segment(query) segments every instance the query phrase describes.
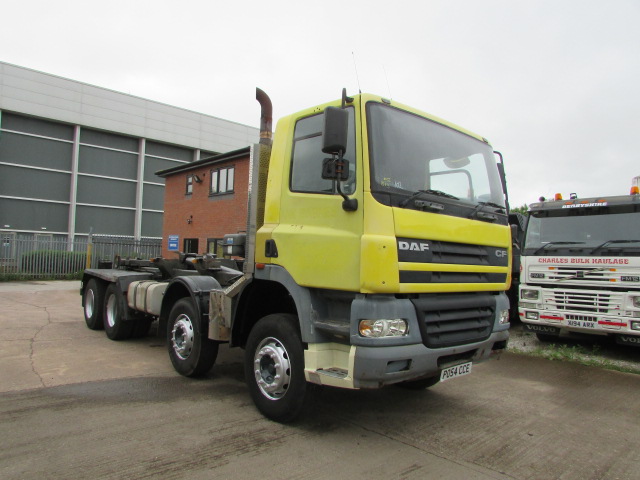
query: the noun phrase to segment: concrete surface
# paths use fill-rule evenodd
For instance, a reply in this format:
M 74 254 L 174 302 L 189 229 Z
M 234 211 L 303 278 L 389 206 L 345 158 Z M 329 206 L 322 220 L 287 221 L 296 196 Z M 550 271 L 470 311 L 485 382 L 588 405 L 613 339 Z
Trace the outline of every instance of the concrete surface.
M 103 331 L 91 331 L 85 326 L 79 291 L 80 281 L 49 281 L 45 282 L 16 282 L 0 283 L 0 324 L 3 334 L 0 340 L 0 360 L 3 370 L 0 392 L 17 391 L 31 388 L 48 387 L 73 383 L 136 376 L 172 374 L 166 367 L 167 356 L 162 340 L 149 338 L 138 341 L 121 342 L 115 354 Z
M 102 332 L 89 331 L 84 324 L 77 282 L 40 282 L 41 284 L 0 284 L 0 392 L 0 479 L 46 478 L 153 479 L 269 478 L 288 479 L 548 479 L 640 479 L 640 376 L 510 354 L 474 367 L 472 375 L 442 383 L 424 392 L 411 392 L 396 388 L 371 391 L 348 391 L 326 388 L 316 392 L 300 423 L 283 426 L 264 419 L 254 408 L 243 380 L 241 351 L 222 348 L 217 364 L 206 380 L 183 379 L 173 371 L 163 341 L 155 337 L 125 342 L 110 342 Z

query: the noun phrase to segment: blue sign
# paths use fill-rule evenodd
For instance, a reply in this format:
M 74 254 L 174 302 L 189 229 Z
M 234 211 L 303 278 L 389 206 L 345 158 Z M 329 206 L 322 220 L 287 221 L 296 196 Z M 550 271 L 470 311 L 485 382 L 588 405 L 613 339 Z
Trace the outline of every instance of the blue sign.
M 177 235 L 169 235 L 168 238 L 168 250 L 171 251 L 178 251 L 179 249 L 179 236 Z

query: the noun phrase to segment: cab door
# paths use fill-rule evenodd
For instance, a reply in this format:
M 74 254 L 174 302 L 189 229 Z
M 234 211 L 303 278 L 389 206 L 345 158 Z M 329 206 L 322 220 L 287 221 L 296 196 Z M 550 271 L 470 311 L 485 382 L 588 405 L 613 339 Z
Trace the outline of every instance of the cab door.
M 350 197 L 358 200 L 358 208 L 354 211 L 345 211 L 342 206 L 343 198 L 338 193 L 336 181 L 321 178 L 323 161 L 329 155 L 322 153 L 324 111 L 317 109 L 310 114 L 302 114 L 289 123 L 288 148 L 284 149 L 289 155 L 283 162 L 279 220 L 271 235 L 277 247 L 278 257 L 271 259 L 273 263 L 283 266 L 293 277 L 299 285 L 310 287 L 359 291 L 360 243 L 363 228 L 362 195 L 363 182 L 361 161 L 358 111 L 355 105 L 346 107 L 349 113 L 347 151 L 344 157 L 349 163 L 349 175 L 346 181 L 341 182 L 341 190 Z

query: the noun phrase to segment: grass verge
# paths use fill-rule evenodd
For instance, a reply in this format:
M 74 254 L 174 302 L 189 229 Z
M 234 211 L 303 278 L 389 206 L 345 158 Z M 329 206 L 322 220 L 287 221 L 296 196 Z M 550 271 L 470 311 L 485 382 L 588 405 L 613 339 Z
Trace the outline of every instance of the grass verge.
M 509 346 L 508 351 L 518 354 L 544 358 L 554 361 L 568 361 L 588 366 L 592 366 L 627 373 L 640 374 L 640 366 L 635 365 L 631 362 L 612 360 L 600 356 L 600 348 L 597 344 L 589 348 L 581 345 L 571 345 L 550 343 L 531 348 L 524 349 L 517 346 Z

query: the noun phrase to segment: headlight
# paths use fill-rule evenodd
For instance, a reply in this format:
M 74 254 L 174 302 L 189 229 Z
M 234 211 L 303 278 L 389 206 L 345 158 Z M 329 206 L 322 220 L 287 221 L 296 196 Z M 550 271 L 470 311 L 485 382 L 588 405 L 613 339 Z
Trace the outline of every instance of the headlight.
M 539 298 L 539 290 L 522 289 L 520 293 L 520 298 L 526 300 L 538 300 Z
M 361 320 L 359 324 L 359 332 L 361 336 L 370 338 L 391 337 L 402 336 L 408 334 L 408 325 L 406 321 L 402 319 L 378 319 L 374 320 Z
M 638 308 L 640 308 L 640 296 L 634 296 L 633 298 L 632 296 L 632 301 L 633 307 Z
M 500 313 L 499 323 L 501 324 L 505 324 L 509 323 L 510 316 L 509 314 L 509 310 L 502 310 Z
M 539 319 L 539 315 L 538 312 L 528 311 L 526 311 L 525 314 L 525 318 L 528 319 L 533 320 L 537 320 Z
M 640 331 L 640 322 L 636 321 L 631 321 L 630 324 L 630 328 L 631 330 Z
M 519 307 L 523 309 L 529 308 L 530 309 L 536 309 L 537 307 L 537 305 L 535 303 L 519 302 Z

